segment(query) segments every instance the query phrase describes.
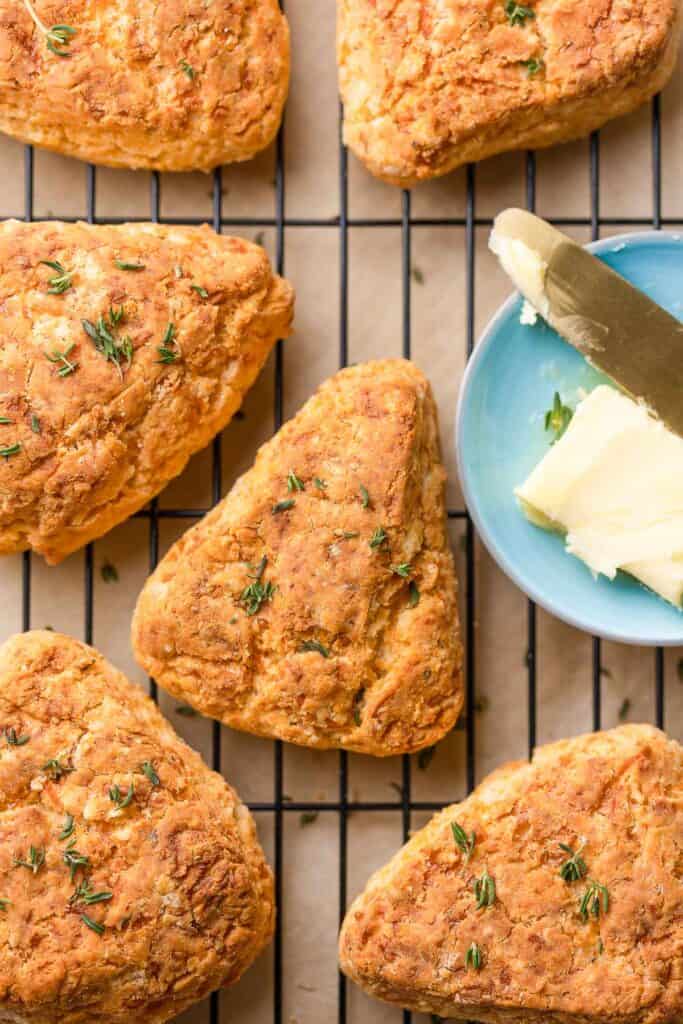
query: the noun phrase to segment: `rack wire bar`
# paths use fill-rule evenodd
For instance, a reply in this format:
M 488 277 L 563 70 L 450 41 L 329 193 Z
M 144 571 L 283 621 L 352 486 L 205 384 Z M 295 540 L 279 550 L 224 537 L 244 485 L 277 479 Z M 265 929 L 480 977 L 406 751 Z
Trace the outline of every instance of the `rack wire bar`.
M 464 217 L 425 218 L 413 217 L 409 191 L 401 193 L 401 215 L 397 218 L 350 218 L 348 157 L 341 138 L 341 107 L 339 113 L 339 216 L 316 218 L 287 217 L 283 123 L 275 148 L 275 205 L 273 217 L 224 217 L 221 169 L 215 170 L 212 181 L 212 224 L 217 233 L 226 228 L 275 228 L 276 240 L 276 266 L 279 274 L 285 271 L 285 241 L 288 228 L 337 228 L 339 243 L 339 366 L 346 366 L 349 358 L 349 231 L 353 228 L 401 228 L 402 354 L 410 359 L 412 349 L 411 327 L 412 235 L 413 227 L 451 227 L 465 229 L 466 311 L 464 326 L 468 359 L 475 345 L 475 276 L 476 230 L 492 226 L 492 218 L 476 215 L 476 167 L 470 164 L 465 170 L 466 205 Z M 349 759 L 346 752 L 339 753 L 337 799 L 332 801 L 291 801 L 284 797 L 283 744 L 273 743 L 274 781 L 272 801 L 249 803 L 252 811 L 272 813 L 274 826 L 274 859 L 278 913 L 273 949 L 273 1024 L 283 1023 L 283 879 L 285 851 L 285 814 L 296 812 L 332 813 L 339 816 L 338 919 L 342 920 L 347 906 L 348 850 L 348 815 L 354 812 L 394 812 L 400 815 L 402 837 L 408 839 L 414 812 L 435 812 L 443 806 L 442 802 L 413 800 L 410 756 L 401 760 L 401 792 L 398 801 L 361 801 L 349 799 Z M 559 227 L 588 228 L 594 240 L 610 225 L 641 227 L 683 226 L 683 220 L 662 216 L 661 105 L 658 96 L 651 105 L 652 218 L 600 216 L 600 136 L 596 132 L 589 139 L 590 183 L 590 217 L 552 218 Z M 466 785 L 469 792 L 476 783 L 475 707 L 477 687 L 476 666 L 476 534 L 466 509 L 448 509 L 448 520 L 463 522 L 466 542 L 464 613 L 466 711 L 455 729 L 466 732 Z M 538 630 L 536 605 L 529 601 L 527 613 L 527 645 L 528 747 L 530 755 L 537 740 Z M 149 569 L 154 570 L 159 560 L 159 529 L 161 520 L 197 520 L 210 509 L 165 508 L 157 498 L 134 516 L 148 521 Z M 84 637 L 92 643 L 94 618 L 93 545 L 89 543 L 83 554 L 84 584 Z M 592 719 L 595 730 L 601 727 L 602 672 L 602 642 L 595 636 L 592 641 Z M 86 167 L 86 207 L 88 224 L 139 222 L 145 218 L 104 218 L 97 216 L 97 170 L 92 164 Z M 150 174 L 150 220 L 165 224 L 202 224 L 206 218 L 161 216 L 161 176 L 155 172 Z M 285 364 L 281 341 L 275 348 L 274 426 L 277 431 L 283 422 Z M 24 221 L 34 220 L 35 160 L 32 146 L 24 147 Z M 663 649 L 654 650 L 655 720 L 663 728 L 665 715 L 665 669 Z M 31 553 L 22 554 L 22 589 L 21 620 L 24 631 L 31 627 Z M 211 508 L 220 500 L 223 493 L 221 436 L 212 443 Z M 535 154 L 528 152 L 525 167 L 526 206 L 535 209 L 537 172 Z M 221 772 L 221 724 L 211 723 L 211 765 Z M 347 982 L 339 973 L 337 1016 L 339 1024 L 346 1024 L 348 1017 Z M 209 1024 L 220 1024 L 221 996 L 216 992 L 209 1001 Z M 150 679 L 150 694 L 158 700 L 156 684 Z M 403 1024 L 410 1024 L 411 1014 L 404 1011 Z M 77 217 L 48 217 L 74 222 Z

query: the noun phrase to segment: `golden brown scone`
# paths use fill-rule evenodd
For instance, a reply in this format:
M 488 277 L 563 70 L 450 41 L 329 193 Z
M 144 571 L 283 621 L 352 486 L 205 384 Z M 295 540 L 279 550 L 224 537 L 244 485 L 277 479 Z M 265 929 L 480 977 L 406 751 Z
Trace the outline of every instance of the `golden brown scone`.
M 543 147 L 584 136 L 614 117 L 628 113 L 654 95 L 666 83 L 675 65 L 680 32 L 682 0 L 524 0 L 519 4 L 506 0 L 338 0 L 338 59 L 345 112 L 344 137 L 347 144 L 378 178 L 405 187 L 448 172 L 460 165 L 512 149 Z
M 162 1024 L 218 987 L 233 984 L 270 940 L 274 920 L 273 883 L 249 813 L 232 789 L 180 740 L 150 700 L 93 649 L 66 636 L 40 631 L 13 637 L 0 650 L 0 1020 L 33 1024 Z
M 348 912 L 340 938 L 341 966 L 345 973 L 372 995 L 391 1003 L 444 1017 L 506 1024 L 674 1024 L 683 1020 L 683 752 L 678 744 L 650 725 L 627 725 L 614 730 L 557 742 L 536 750 L 532 763 L 510 763 L 491 774 L 466 800 L 441 812 L 374 876 Z M 585 920 L 579 910 L 588 892 Z
M 289 30 L 276 0 L 237 0 L 202 3 L 191 0 L 33 0 L 31 5 L 45 29 L 59 24 L 75 31 L 62 42 L 51 40 L 56 53 L 48 48 L 49 38 L 37 27 L 23 0 L 0 0 L 0 130 L 18 139 L 102 165 L 170 171 L 208 170 L 224 163 L 247 160 L 269 144 L 278 130 L 289 80 Z
M 446 536 L 444 513 L 444 471 L 440 458 L 436 408 L 428 382 L 416 367 L 399 359 L 359 365 L 334 375 L 258 454 L 255 464 L 214 511 L 176 543 L 147 583 L 137 604 L 132 639 L 138 660 L 165 689 L 231 727 L 320 749 L 338 747 L 380 756 L 415 750 L 437 742 L 454 724 L 463 701 L 463 688 L 454 567 Z
M 210 229 L 133 224 L 118 227 L 8 221 L 0 224 L 0 471 L 0 554 L 32 548 L 53 564 L 135 512 L 183 469 L 189 458 L 229 422 L 264 363 L 275 340 L 289 332 L 294 297 L 289 284 L 273 274 L 264 250 L 248 242 L 215 234 Z

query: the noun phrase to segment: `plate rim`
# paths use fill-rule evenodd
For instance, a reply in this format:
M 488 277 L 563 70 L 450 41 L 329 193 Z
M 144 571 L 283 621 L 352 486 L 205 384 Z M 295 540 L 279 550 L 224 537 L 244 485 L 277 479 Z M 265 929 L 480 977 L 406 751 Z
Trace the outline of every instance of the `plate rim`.
M 623 634 L 610 629 L 598 630 L 586 620 L 565 610 L 558 604 L 540 594 L 532 582 L 523 581 L 516 569 L 485 527 L 472 494 L 460 439 L 462 435 L 461 427 L 465 417 L 466 398 L 472 378 L 483 355 L 493 343 L 493 339 L 502 321 L 507 318 L 522 296 L 519 291 L 513 291 L 487 322 L 467 361 L 458 398 L 455 421 L 455 444 L 457 469 L 466 509 L 484 546 L 499 567 L 518 589 L 536 604 L 561 621 L 589 635 L 633 646 L 676 647 L 683 645 L 683 611 L 681 611 L 681 636 L 677 639 L 668 637 L 664 639 Z M 586 243 L 583 247 L 592 253 L 600 253 L 617 244 L 626 245 L 635 241 L 661 244 L 665 242 L 683 242 L 683 232 L 651 229 L 605 237 Z

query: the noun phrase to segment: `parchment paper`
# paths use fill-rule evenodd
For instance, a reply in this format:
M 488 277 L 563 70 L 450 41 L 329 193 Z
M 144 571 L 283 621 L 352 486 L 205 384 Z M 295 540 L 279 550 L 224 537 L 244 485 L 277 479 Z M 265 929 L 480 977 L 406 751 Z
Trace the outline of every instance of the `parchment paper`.
M 319 1024 L 337 1019 L 336 931 L 338 923 L 339 815 L 328 811 L 304 827 L 297 812 L 284 813 L 282 1021 L 286 1024 Z M 287 0 L 293 38 L 293 79 L 284 133 L 287 218 L 330 220 L 340 214 L 338 120 L 332 0 Z M 476 778 L 504 761 L 528 756 L 527 600 L 476 546 Z M 466 251 L 463 227 L 416 227 L 412 231 L 412 353 L 432 380 L 439 402 L 451 508 L 463 507 L 454 459 L 454 413 L 466 352 Z M 328 227 L 289 226 L 285 233 L 285 271 L 298 289 L 296 332 L 284 349 L 284 414 L 290 417 L 324 378 L 338 369 L 339 333 L 340 231 L 334 224 Z M 349 228 L 349 362 L 402 353 L 401 227 Z M 130 614 L 149 567 L 149 523 L 138 518 L 120 526 L 95 544 L 94 642 L 106 656 L 144 688 L 148 684 L 132 658 L 129 641 Z M 538 611 L 538 743 L 592 728 L 592 639 Z M 609 125 L 601 134 L 599 212 L 616 223 L 600 228 L 603 235 L 629 230 L 618 219 L 653 216 L 651 108 Z M 602 718 L 605 728 L 616 724 L 622 701 L 630 701 L 628 720 L 654 721 L 655 651 L 603 643 Z M 546 217 L 591 217 L 589 144 L 587 140 L 537 155 L 537 211 Z M 31 559 L 32 627 L 48 625 L 84 638 L 84 553 L 77 553 L 56 569 Z M 401 812 L 353 813 L 348 822 L 348 897 L 352 897 L 402 842 Z M 223 446 L 223 486 L 227 491 L 273 429 L 274 369 L 272 360 L 244 404 L 245 418 L 226 429 Z M 86 216 L 86 167 L 75 161 L 36 150 L 34 216 Z M 271 802 L 274 796 L 274 744 L 222 729 L 223 773 L 248 802 Z M 683 75 L 680 69 L 662 97 L 662 216 L 683 226 Z M 252 163 L 223 170 L 224 217 L 273 218 L 275 213 L 274 156 L 272 150 Z M 441 743 L 425 771 L 413 760 L 413 799 L 448 802 L 465 796 L 465 731 L 457 730 Z M 339 757 L 287 747 L 284 752 L 284 793 L 294 800 L 338 800 Z M 507 204 L 525 205 L 525 154 L 512 154 L 488 161 L 476 169 L 476 217 L 487 219 Z M 272 950 L 220 1002 L 220 1021 L 259 1024 L 273 1019 Z M 96 216 L 150 216 L 150 175 L 101 169 L 97 171 Z M 401 193 L 375 180 L 349 157 L 349 217 L 401 219 Z M 212 178 L 199 175 L 161 176 L 161 216 L 211 217 Z M 488 228 L 476 230 L 474 313 L 477 334 L 511 289 L 486 247 Z M 396 800 L 391 784 L 401 783 L 401 762 L 349 756 L 349 800 Z M 464 217 L 466 206 L 465 172 L 461 171 L 412 192 L 412 216 L 418 218 Z M 204 451 L 161 497 L 161 506 L 201 508 L 210 503 L 211 457 Z M 0 138 L 0 214 L 24 216 L 24 149 L 12 141 Z M 0 560 L 0 640 L 21 628 L 21 558 Z M 683 649 L 665 652 L 665 713 L 668 732 L 683 739 L 683 684 L 677 672 Z M 211 723 L 177 715 L 176 702 L 161 693 L 159 702 L 181 735 L 208 758 L 211 754 Z M 400 1013 L 375 1003 L 348 986 L 348 1022 L 400 1022 Z M 454 521 L 450 529 L 460 574 L 463 616 L 465 587 L 464 524 Z M 257 813 L 260 835 L 272 863 L 274 827 L 272 812 Z M 189 523 L 162 520 L 159 540 L 162 554 Z M 209 1024 L 208 1001 L 182 1017 L 183 1024 Z M 250 239 L 260 235 L 274 256 L 275 230 L 255 228 L 242 232 Z M 105 560 L 117 566 L 119 583 L 104 583 L 99 572 Z M 590 229 L 569 229 L 576 238 L 589 240 Z M 428 815 L 415 814 L 412 827 L 421 827 Z

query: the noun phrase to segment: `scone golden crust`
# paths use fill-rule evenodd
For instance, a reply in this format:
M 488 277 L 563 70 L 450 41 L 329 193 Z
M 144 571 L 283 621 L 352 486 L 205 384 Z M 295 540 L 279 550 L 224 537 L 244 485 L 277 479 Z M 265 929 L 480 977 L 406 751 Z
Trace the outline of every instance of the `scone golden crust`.
M 378 178 L 405 187 L 447 172 L 460 165 L 512 149 L 544 147 L 588 134 L 611 118 L 633 111 L 666 83 L 675 63 L 680 33 L 681 0 L 532 0 L 520 5 L 491 0 L 338 0 L 338 56 L 341 91 L 345 109 L 344 136 L 347 144 Z
M 454 567 L 445 532 L 444 472 L 440 457 L 436 409 L 428 382 L 412 363 L 396 360 L 359 365 L 336 374 L 258 454 L 255 463 L 218 507 L 176 543 L 146 585 L 139 600 L 132 629 L 136 657 L 164 688 L 231 727 L 316 748 L 339 747 L 380 756 L 415 750 L 434 743 L 454 724 L 463 699 Z
M 0 1020 L 35 1024 L 162 1024 L 216 988 L 234 983 L 271 938 L 274 914 L 272 877 L 257 840 L 253 820 L 232 789 L 178 738 L 151 701 L 91 648 L 58 633 L 36 632 L 14 637 L 0 649 L 0 874 Z
M 652 726 L 630 725 L 610 731 L 562 741 L 537 749 L 532 763 L 512 763 L 491 774 L 465 801 L 441 812 L 376 874 L 348 912 L 340 938 L 341 968 L 369 993 L 389 1002 L 447 1018 L 474 1019 L 495 1024 L 675 1024 L 683 1019 L 683 882 L 680 875 L 683 834 L 683 750 Z M 473 885 L 487 872 L 494 884 L 492 905 L 478 907 Z M 579 907 L 593 883 L 606 888 L 592 890 L 584 920 Z M 580 855 L 578 873 L 565 866 L 573 855 Z M 479 948 L 479 970 L 473 950 L 466 966 L 466 955 L 473 943 Z M 452 827 L 455 823 L 465 831 L 457 844 Z M 468 861 L 466 852 L 473 832 L 476 840 Z
M 210 229 L 133 224 L 118 227 L 8 221 L 0 224 L 0 466 L 0 554 L 32 548 L 53 563 L 103 533 L 146 503 L 230 420 L 260 370 L 275 340 L 289 332 L 293 299 L 290 285 L 273 274 L 264 250 L 248 242 L 215 234 Z
M 0 130 L 21 140 L 102 165 L 170 171 L 208 170 L 224 163 L 247 160 L 269 144 L 279 127 L 289 79 L 289 30 L 276 0 L 219 0 L 211 4 L 177 0 L 158 3 L 145 0 L 33 0 L 36 14 L 45 26 L 66 25 L 74 30 L 66 44 L 55 46 L 67 56 L 52 53 L 22 0 L 0 0 Z

